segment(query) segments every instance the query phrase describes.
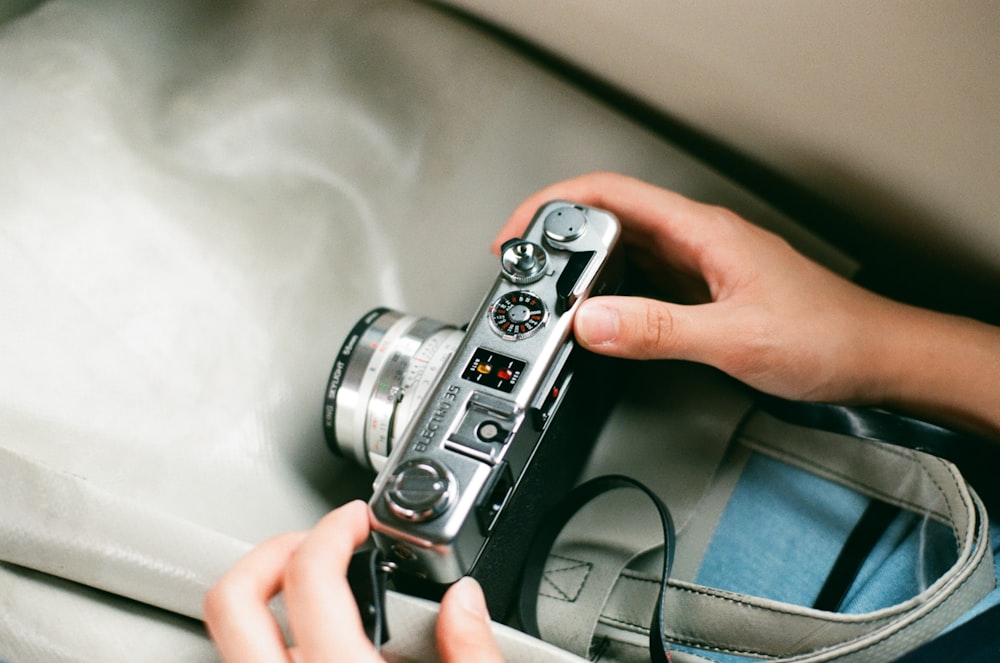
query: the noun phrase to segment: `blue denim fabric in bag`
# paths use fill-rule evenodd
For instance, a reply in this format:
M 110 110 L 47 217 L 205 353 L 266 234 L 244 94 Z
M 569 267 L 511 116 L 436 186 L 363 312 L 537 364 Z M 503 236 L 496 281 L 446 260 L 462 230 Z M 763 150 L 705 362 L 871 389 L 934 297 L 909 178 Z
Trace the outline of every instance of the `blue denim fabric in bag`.
M 708 547 L 695 581 L 699 584 L 805 606 L 812 606 L 846 539 L 868 505 L 869 499 L 853 490 L 761 454 L 752 455 Z M 846 613 L 865 613 L 894 605 L 915 596 L 938 578 L 955 562 L 955 540 L 949 528 L 920 514 L 903 512 L 893 520 L 859 571 L 839 611 Z M 1000 601 L 1000 589 L 995 589 L 952 628 Z M 697 650 L 698 655 L 717 661 L 745 661 L 744 657 Z M 991 523 L 992 544 L 996 555 L 1000 538 L 1000 523 Z

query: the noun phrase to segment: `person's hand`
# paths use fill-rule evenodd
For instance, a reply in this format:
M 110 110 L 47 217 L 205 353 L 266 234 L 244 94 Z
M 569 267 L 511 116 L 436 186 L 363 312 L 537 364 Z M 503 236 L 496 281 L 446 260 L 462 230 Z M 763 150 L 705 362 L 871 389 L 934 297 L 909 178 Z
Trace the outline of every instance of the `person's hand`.
M 786 397 L 823 400 L 856 400 L 868 397 L 863 377 L 874 358 L 864 356 L 866 344 L 862 342 L 872 325 L 878 325 L 886 302 L 803 257 L 777 236 L 747 222 L 726 209 L 702 204 L 644 182 L 614 174 L 598 173 L 557 184 L 539 192 L 519 206 L 501 232 L 498 242 L 521 233 L 540 205 L 552 199 L 563 199 L 609 210 L 621 219 L 629 259 L 643 268 L 647 276 L 685 304 L 635 297 L 600 297 L 585 301 L 576 314 L 574 333 L 583 346 L 600 353 L 629 358 L 675 358 L 708 363 L 763 391 Z
M 328 663 L 337 661 L 372 662 L 383 661 L 365 634 L 359 613 L 345 575 L 354 550 L 369 537 L 368 506 L 359 500 L 340 507 L 323 518 L 311 531 L 285 534 L 264 542 L 239 561 L 206 595 L 204 606 L 206 625 L 225 662 Z M 449 589 L 442 601 L 437 624 L 437 645 L 443 663 L 495 663 L 503 661 L 490 629 L 490 621 L 480 587 L 472 578 L 464 578 Z M 283 592 L 294 646 L 289 647 L 267 603 L 279 592 Z
M 781 238 L 748 222 L 726 209 L 694 202 L 677 194 L 622 175 L 595 173 L 550 186 L 527 199 L 518 207 L 493 244 L 494 253 L 504 240 L 521 235 L 540 205 L 558 198 L 605 209 L 620 218 L 628 258 L 675 300 L 671 302 L 637 297 L 597 297 L 583 302 L 576 314 L 573 331 L 581 345 L 598 353 L 629 358 L 673 358 L 707 363 L 766 393 L 794 399 L 896 406 L 979 430 L 1000 431 L 1000 339 L 997 328 L 900 304 L 866 291 L 799 254 Z

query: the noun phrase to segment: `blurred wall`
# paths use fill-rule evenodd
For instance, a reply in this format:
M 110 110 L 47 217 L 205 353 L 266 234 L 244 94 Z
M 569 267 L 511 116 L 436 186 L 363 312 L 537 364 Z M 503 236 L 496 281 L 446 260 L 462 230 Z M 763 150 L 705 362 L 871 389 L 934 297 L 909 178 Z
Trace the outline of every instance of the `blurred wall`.
M 582 67 L 685 124 L 721 140 L 755 160 L 790 177 L 915 248 L 997 281 L 1000 277 L 1000 4 L 992 0 L 899 2 L 799 0 L 749 1 L 605 0 L 506 0 L 450 0 L 447 4 L 483 18 L 572 63 Z

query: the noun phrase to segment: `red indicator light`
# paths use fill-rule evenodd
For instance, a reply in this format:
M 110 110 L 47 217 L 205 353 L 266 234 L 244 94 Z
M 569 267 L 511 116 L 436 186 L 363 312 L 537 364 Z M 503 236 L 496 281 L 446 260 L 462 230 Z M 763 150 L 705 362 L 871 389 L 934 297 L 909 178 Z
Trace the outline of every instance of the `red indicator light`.
M 510 380 L 512 376 L 512 374 L 509 370 L 505 369 L 501 369 L 497 374 L 498 378 L 505 381 Z

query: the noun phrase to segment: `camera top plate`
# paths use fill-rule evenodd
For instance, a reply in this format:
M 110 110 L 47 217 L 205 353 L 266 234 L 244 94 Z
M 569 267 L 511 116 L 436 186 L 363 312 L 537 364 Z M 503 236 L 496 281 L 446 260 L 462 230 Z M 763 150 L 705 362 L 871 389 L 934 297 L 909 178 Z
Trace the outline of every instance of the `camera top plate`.
M 501 252 L 500 274 L 484 298 L 447 366 L 393 446 L 393 450 L 375 482 L 370 507 L 376 542 L 402 570 L 439 583 L 452 583 L 472 568 L 501 511 L 512 495 L 556 416 L 572 374 L 570 357 L 574 354 L 571 320 L 580 303 L 588 297 L 616 292 L 621 285 L 623 268 L 618 249 L 620 227 L 616 218 L 608 212 L 563 201 L 552 201 L 539 210 L 521 238 L 505 244 Z M 424 485 L 434 509 L 413 510 L 410 503 L 421 499 L 409 487 Z M 401 505 L 399 485 L 406 485 L 405 505 Z M 414 467 L 436 467 L 435 473 L 414 471 Z

